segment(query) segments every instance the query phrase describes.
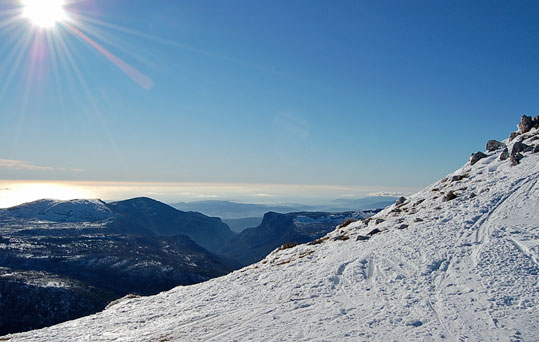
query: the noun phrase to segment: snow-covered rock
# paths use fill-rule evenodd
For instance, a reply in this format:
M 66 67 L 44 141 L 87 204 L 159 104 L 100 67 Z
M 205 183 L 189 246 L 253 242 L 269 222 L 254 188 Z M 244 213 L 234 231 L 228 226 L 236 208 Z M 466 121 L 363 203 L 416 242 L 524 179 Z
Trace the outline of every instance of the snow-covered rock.
M 460 169 L 402 202 L 386 208 L 369 220 L 358 221 L 336 230 L 314 243 L 274 251 L 260 262 L 225 276 L 197 285 L 181 287 L 150 297 L 125 300 L 98 314 L 44 329 L 9 337 L 14 341 L 273 341 L 331 341 L 348 339 L 358 341 L 537 341 L 539 334 L 539 209 L 539 155 L 523 151 L 519 165 L 511 166 L 509 160 L 500 161 L 501 150 L 490 151 L 473 165 L 468 162 Z M 520 136 L 520 142 L 537 146 L 537 127 Z M 357 239 L 373 231 L 375 226 L 378 232 L 367 239 Z M 443 201 L 448 192 L 455 195 L 454 199 Z M 511 151 L 514 141 L 503 141 Z

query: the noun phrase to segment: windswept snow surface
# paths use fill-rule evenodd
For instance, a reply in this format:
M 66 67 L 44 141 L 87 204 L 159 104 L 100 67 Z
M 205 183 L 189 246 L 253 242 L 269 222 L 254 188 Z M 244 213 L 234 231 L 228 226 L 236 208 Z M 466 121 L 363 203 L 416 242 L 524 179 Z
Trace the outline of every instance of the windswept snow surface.
M 511 167 L 509 160 L 499 161 L 502 150 L 492 152 L 472 166 L 468 163 L 461 169 L 413 196 L 399 206 L 390 206 L 369 220 L 358 221 L 331 233 L 317 244 L 303 245 L 273 252 L 263 261 L 220 278 L 196 285 L 179 287 L 152 297 L 127 299 L 98 314 L 37 331 L 11 336 L 14 341 L 274 341 L 330 341 L 348 339 L 363 341 L 539 341 L 538 281 L 539 277 L 539 154 L 526 153 L 519 165 Z M 365 236 L 376 228 L 381 231 L 366 240 L 357 240 L 358 235 Z M 457 198 L 443 201 L 450 190 Z

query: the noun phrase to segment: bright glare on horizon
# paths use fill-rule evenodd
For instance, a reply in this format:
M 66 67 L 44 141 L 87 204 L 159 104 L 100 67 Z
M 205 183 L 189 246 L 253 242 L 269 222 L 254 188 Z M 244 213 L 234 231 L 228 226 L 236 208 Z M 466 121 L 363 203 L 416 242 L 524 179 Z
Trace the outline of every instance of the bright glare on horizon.
M 31 202 L 40 199 L 51 199 L 62 200 L 81 199 L 94 198 L 93 194 L 89 191 L 81 187 L 64 184 L 44 183 L 19 183 L 9 185 L 9 191 L 0 191 L 0 208 L 5 208 L 18 205 L 24 203 Z
M 67 14 L 64 8 L 65 4 L 65 0 L 23 0 L 24 10 L 23 15 L 31 21 L 35 25 L 42 28 L 51 28 L 57 23 L 67 20 Z

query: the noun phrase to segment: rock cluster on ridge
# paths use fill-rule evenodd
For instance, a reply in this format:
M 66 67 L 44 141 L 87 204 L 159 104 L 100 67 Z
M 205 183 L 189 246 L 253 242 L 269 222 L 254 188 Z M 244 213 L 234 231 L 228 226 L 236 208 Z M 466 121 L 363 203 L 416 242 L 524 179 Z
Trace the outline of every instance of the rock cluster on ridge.
M 526 153 L 535 153 L 539 152 L 539 145 L 537 142 L 539 138 L 538 132 L 539 128 L 539 116 L 532 117 L 530 116 L 523 115 L 519 124 L 517 126 L 519 131 L 512 132 L 508 140 L 508 144 L 495 140 L 489 140 L 486 145 L 486 152 L 491 153 L 495 152 L 503 148 L 503 149 L 499 156 L 499 160 L 502 161 L 509 159 L 511 166 L 517 166 L 526 155 Z M 474 165 L 480 160 L 489 156 L 489 155 L 479 151 L 480 152 L 472 153 L 470 160 L 470 165 Z
M 521 117 L 521 121 L 518 125 L 519 132 L 523 133 L 527 133 L 528 132 L 533 128 L 539 128 L 539 115 L 534 117 L 533 119 L 529 116 L 524 115 Z

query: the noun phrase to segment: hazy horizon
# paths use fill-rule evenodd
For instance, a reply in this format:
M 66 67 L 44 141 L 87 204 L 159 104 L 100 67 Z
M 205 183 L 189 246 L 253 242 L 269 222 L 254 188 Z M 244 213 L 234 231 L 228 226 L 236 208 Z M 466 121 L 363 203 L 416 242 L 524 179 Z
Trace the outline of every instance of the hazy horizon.
M 204 200 L 223 200 L 246 203 L 261 204 L 275 204 L 296 203 L 312 205 L 327 205 L 335 199 L 356 199 L 371 196 L 393 196 L 409 194 L 418 190 L 411 188 L 389 189 L 381 187 L 357 187 L 338 186 L 254 184 L 184 183 L 134 182 L 54 182 L 32 181 L 23 182 L 5 181 L 0 181 L 0 208 L 5 208 L 31 201 L 44 198 L 48 198 L 64 200 L 73 199 L 101 199 L 105 201 L 114 201 L 137 197 L 149 197 L 166 203 L 189 202 Z
M 461 166 L 472 152 L 483 149 L 487 139 L 502 139 L 522 114 L 538 111 L 539 48 L 535 39 L 539 34 L 537 2 L 477 1 L 471 3 L 376 1 L 287 1 L 225 2 L 125 0 L 37 1 L 8 0 L 0 2 L 0 78 L 0 184 L 0 188 L 20 188 L 0 192 L 6 204 L 41 196 L 50 197 L 91 196 L 119 199 L 135 195 L 177 200 L 207 196 L 239 200 L 316 200 L 375 192 L 411 192 L 425 187 Z M 218 184 L 218 191 L 195 190 L 180 184 Z M 48 184 L 29 189 L 28 183 Z

